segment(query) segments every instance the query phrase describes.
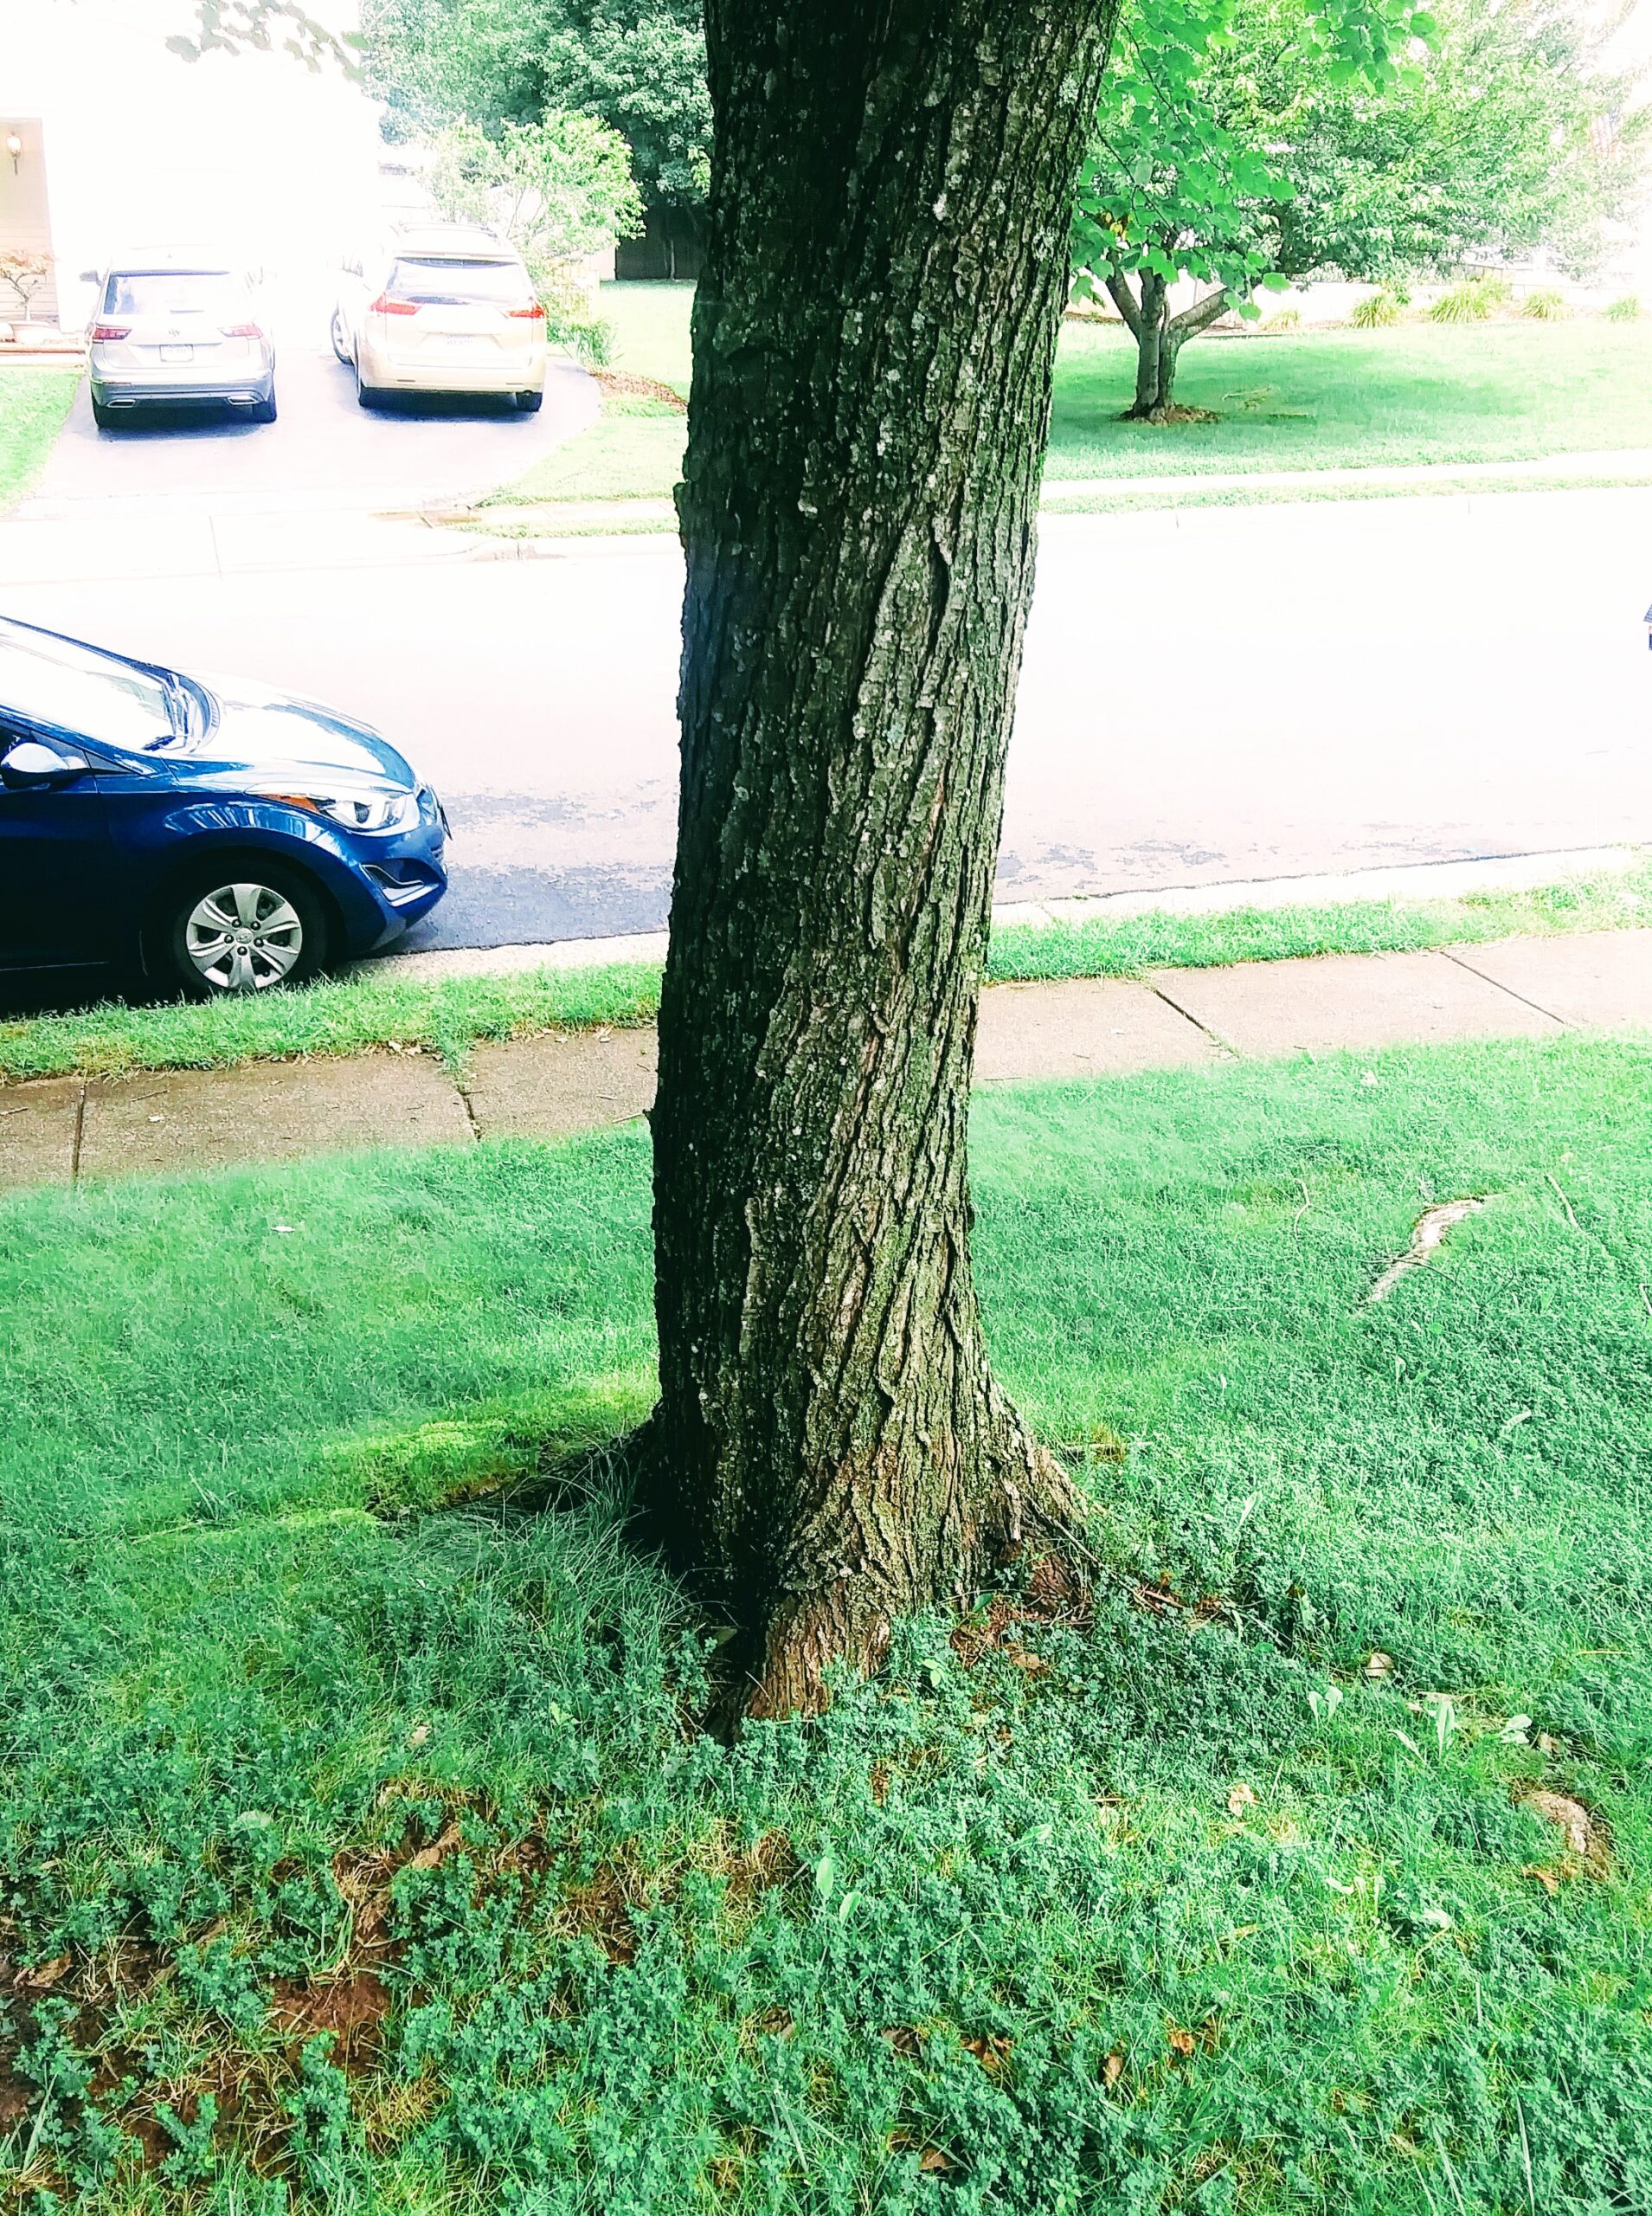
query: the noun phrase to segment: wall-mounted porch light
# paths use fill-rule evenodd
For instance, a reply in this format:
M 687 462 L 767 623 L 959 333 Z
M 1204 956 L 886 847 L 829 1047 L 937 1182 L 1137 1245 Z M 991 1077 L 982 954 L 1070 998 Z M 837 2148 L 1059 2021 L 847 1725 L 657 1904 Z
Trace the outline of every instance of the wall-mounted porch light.
M 18 132 L 14 130 L 7 134 L 4 143 L 5 151 L 10 157 L 14 173 L 17 173 L 21 154 L 23 150 L 23 143 Z

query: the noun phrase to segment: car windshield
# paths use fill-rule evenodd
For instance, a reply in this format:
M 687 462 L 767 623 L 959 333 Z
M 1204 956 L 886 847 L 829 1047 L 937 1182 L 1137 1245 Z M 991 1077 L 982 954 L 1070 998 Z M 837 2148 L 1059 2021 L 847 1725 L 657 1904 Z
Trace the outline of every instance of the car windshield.
M 387 290 L 393 297 L 435 305 L 493 305 L 509 307 L 529 305 L 533 295 L 524 268 L 512 261 L 469 260 L 403 255 L 397 258 Z
M 171 317 L 214 314 L 231 306 L 235 300 L 235 283 L 229 273 L 194 271 L 116 272 L 108 278 L 102 312 L 105 316 Z
M 174 708 L 175 692 L 157 677 L 119 658 L 0 618 L 0 709 L 20 718 L 123 748 L 145 750 L 166 744 L 179 730 L 179 712 Z

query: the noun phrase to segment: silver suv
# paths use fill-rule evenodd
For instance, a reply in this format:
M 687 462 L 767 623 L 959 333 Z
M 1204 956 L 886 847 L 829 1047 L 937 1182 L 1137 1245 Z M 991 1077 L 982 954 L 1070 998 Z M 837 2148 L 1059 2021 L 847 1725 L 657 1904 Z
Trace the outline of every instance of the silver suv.
M 265 424 L 276 420 L 275 351 L 260 313 L 252 274 L 215 256 L 176 250 L 121 257 L 104 271 L 83 273 L 83 280 L 98 285 L 97 304 L 89 332 L 89 370 L 93 418 L 100 429 L 145 405 L 226 404 Z

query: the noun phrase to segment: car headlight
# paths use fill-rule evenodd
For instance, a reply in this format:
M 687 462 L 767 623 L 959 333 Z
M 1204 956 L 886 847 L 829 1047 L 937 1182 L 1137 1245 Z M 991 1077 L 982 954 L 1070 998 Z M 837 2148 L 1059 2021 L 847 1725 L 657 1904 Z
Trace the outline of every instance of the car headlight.
M 415 792 L 335 788 L 326 793 L 273 793 L 264 796 L 315 812 L 350 830 L 378 833 L 398 831 L 415 826 L 420 819 L 419 797 Z

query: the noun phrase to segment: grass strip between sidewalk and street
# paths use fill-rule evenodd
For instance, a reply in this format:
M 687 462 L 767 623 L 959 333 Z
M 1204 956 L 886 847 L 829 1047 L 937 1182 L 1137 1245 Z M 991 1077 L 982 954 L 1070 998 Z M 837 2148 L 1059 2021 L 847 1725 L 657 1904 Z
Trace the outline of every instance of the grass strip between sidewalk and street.
M 658 1013 L 659 969 L 639 963 L 423 979 L 402 977 L 393 959 L 306 987 L 245 1000 L 134 1005 L 112 1001 L 87 1009 L 0 1021 L 0 1084 L 55 1076 L 114 1076 L 138 1070 L 227 1067 L 254 1060 L 346 1054 L 377 1047 L 432 1053 L 459 1071 L 471 1046 L 555 1030 L 645 1025 Z M 1369 901 L 1186 914 L 1165 910 L 1074 923 L 1015 924 L 994 932 L 988 962 L 991 982 L 1019 982 L 1077 977 L 1135 977 L 1155 967 L 1206 967 L 1325 954 L 1413 950 L 1519 936 L 1632 927 L 1652 920 L 1652 857 L 1626 873 L 1594 874 L 1540 890 L 1470 894 L 1449 899 Z
M 627 1539 L 624 1502 L 588 1452 L 646 1410 L 653 1386 L 646 1134 L 411 1151 L 0 1200 L 0 1309 L 9 1323 L 0 1512 L 0 1875 L 7 1907 L 0 2046 L 0 2194 L 79 2216 L 332 2216 L 974 2211 L 1596 2216 L 1652 2207 L 1647 1869 L 1652 1865 L 1652 1190 L 1645 1174 L 1652 1046 L 1564 1037 L 997 1089 L 974 1110 L 977 1282 L 999 1376 L 1091 1498 L 1088 1596 L 1019 1570 L 969 1619 L 899 1624 L 884 1670 L 810 1723 L 753 1726 L 731 1747 L 701 1731 L 720 1627 Z M 1377 1298 L 1429 1210 L 1483 1201 Z

